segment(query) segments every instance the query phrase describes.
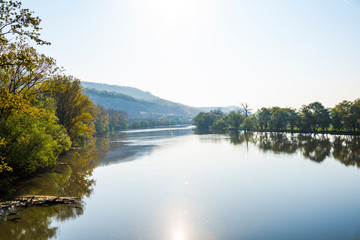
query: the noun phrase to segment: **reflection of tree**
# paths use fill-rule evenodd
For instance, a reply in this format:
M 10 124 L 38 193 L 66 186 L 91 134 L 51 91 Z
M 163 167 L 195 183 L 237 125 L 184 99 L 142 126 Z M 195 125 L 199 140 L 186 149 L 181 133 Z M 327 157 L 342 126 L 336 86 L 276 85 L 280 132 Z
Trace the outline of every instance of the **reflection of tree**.
M 360 137 L 352 136 L 342 137 L 336 136 L 333 145 L 333 157 L 338 160 L 342 163 L 347 166 L 351 165 L 355 165 L 360 168 Z
M 257 139 L 256 144 L 257 144 L 259 148 L 265 151 L 272 151 L 276 153 L 289 153 L 287 154 L 295 153 L 298 148 L 298 143 L 297 139 L 294 135 L 290 134 L 282 133 L 259 133 L 257 137 Z
M 235 145 L 243 144 L 244 143 L 253 142 L 253 133 L 251 132 L 232 132 L 230 135 L 230 142 Z
M 94 168 L 99 165 L 101 158 L 105 156 L 109 150 L 109 143 L 108 139 L 102 138 L 98 138 L 91 141 L 87 147 L 79 149 L 75 149 L 66 153 L 59 161 L 61 163 L 52 168 L 50 172 L 43 173 L 33 178 L 19 184 L 16 189 L 16 195 L 43 195 L 66 196 L 71 196 L 76 197 L 80 200 L 85 196 L 91 196 L 95 180 L 91 178 L 92 174 Z M 55 205 L 53 206 L 44 206 L 38 207 L 22 208 L 19 214 L 13 217 L 21 217 L 17 220 L 0 221 L 0 236 L 6 239 L 46 239 L 54 237 L 58 228 L 50 227 L 53 220 L 64 221 L 70 218 L 75 218 L 83 213 L 83 208 L 71 207 L 63 205 Z
M 239 133 L 230 133 L 230 142 L 235 145 L 252 143 L 260 149 L 264 151 L 271 151 L 275 153 L 283 153 L 292 154 L 300 150 L 304 157 L 313 161 L 322 162 L 326 157 L 330 156 L 332 149 L 334 158 L 346 165 L 355 165 L 360 167 L 360 138 L 352 136 L 336 136 L 333 142 L 329 135 L 292 134 L 286 133 L 246 133 L 243 132 Z
M 321 162 L 328 156 L 329 156 L 331 151 L 332 145 L 328 136 L 324 135 L 317 135 L 313 136 L 309 135 L 299 135 L 300 148 L 304 156 L 309 159 L 317 162 Z
M 58 206 L 53 207 L 37 207 L 23 208 L 21 212 L 21 218 L 17 220 L 11 221 L 0 221 L 0 236 L 4 239 L 48 239 L 56 236 L 57 227 L 50 227 L 52 220 L 53 215 L 57 214 L 57 210 Z
M 108 149 L 108 143 L 105 141 L 99 145 L 100 140 L 94 139 L 87 147 L 73 150 L 66 153 L 63 157 L 59 159 L 60 164 L 57 165 L 49 172 L 41 174 L 29 180 L 18 185 L 16 193 L 18 195 L 44 195 L 67 196 L 77 197 L 80 201 L 83 196 L 90 196 L 92 192 L 95 181 L 89 177 L 91 177 L 93 169 L 99 164 L 101 157 Z

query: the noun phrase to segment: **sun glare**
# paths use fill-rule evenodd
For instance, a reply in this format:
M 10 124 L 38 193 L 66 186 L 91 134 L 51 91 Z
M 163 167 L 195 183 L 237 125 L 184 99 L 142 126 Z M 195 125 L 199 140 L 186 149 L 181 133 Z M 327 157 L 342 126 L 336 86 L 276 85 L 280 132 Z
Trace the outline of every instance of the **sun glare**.
M 142 4 L 148 14 L 157 24 L 170 28 L 176 28 L 181 27 L 190 23 L 199 15 L 200 10 L 204 7 L 203 0 L 196 1 L 190 0 L 180 0 L 182 1 L 176 0 L 154 0 L 150 1 L 143 1 Z
M 178 221 L 176 225 L 175 226 L 173 233 L 173 238 L 171 239 L 176 240 L 186 240 L 188 239 L 186 235 L 186 232 L 181 221 Z

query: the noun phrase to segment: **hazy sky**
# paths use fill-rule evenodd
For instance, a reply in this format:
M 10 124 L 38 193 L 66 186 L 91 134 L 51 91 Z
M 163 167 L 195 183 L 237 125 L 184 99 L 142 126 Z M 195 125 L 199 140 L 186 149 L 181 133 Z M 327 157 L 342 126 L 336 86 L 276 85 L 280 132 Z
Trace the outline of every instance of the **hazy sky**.
M 136 87 L 166 99 L 194 106 L 215 106 L 236 105 L 245 102 L 254 108 L 275 106 L 273 105 L 297 107 L 315 101 L 319 101 L 329 108 L 343 100 L 353 100 L 360 97 L 360 0 L 180 0 L 51 0 L 23 0 L 24 6 L 33 10 L 42 20 L 42 37 L 53 44 L 39 50 L 55 58 L 60 66 L 66 68 L 66 74 L 73 75 L 81 80 Z

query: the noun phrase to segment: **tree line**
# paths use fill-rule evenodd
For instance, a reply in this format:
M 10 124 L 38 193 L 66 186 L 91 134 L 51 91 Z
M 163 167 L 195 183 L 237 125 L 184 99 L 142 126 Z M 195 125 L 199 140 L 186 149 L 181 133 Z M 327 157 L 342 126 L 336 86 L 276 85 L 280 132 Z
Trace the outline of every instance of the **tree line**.
M 314 102 L 303 106 L 298 110 L 291 108 L 272 107 L 268 108 L 264 107 L 258 110 L 255 114 L 251 114 L 247 104 L 243 104 L 242 108 L 236 111 L 232 111 L 226 114 L 219 109 L 208 112 L 202 112 L 193 118 L 194 124 L 198 130 L 210 130 L 214 131 L 235 130 L 241 129 L 245 130 L 280 132 L 327 133 L 335 133 L 356 134 L 360 134 L 360 98 L 353 101 L 342 101 L 332 108 L 326 108 L 319 102 Z
M 23 9 L 20 1 L 8 1 L 2 0 L 0 4 L 0 179 L 9 179 L 14 176 L 23 176 L 33 174 L 36 170 L 54 165 L 59 155 L 70 149 L 70 147 L 85 143 L 96 133 L 105 133 L 111 130 L 119 130 L 125 128 L 127 121 L 127 116 L 125 112 L 106 109 L 93 103 L 83 91 L 80 81 L 74 77 L 65 75 L 54 59 L 38 52 L 31 44 L 44 45 L 49 45 L 50 43 L 40 38 L 40 18 L 35 16 L 33 12 L 28 9 Z
M 135 120 L 129 121 L 128 128 L 133 129 L 142 129 L 156 127 L 163 126 L 191 124 L 191 119 L 177 118 L 169 118 L 163 117 L 165 118 L 155 119 L 149 119 Z

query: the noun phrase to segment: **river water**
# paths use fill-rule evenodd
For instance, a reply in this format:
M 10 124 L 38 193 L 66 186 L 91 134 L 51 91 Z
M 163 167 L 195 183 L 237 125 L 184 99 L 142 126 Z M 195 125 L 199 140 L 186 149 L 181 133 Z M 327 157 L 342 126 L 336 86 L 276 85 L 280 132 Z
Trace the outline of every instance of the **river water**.
M 62 164 L 47 172 L 19 184 L 13 191 L 18 195 L 26 194 L 74 196 L 83 201 L 83 207 L 71 207 L 62 205 L 22 208 L 16 215 L 0 220 L 0 239 L 170 239 L 177 240 L 202 239 L 360 239 L 360 141 L 358 137 L 343 136 L 257 133 L 221 134 L 195 134 L 191 127 L 177 127 L 123 132 L 106 137 L 98 137 L 85 149 L 74 149 L 61 159 Z

